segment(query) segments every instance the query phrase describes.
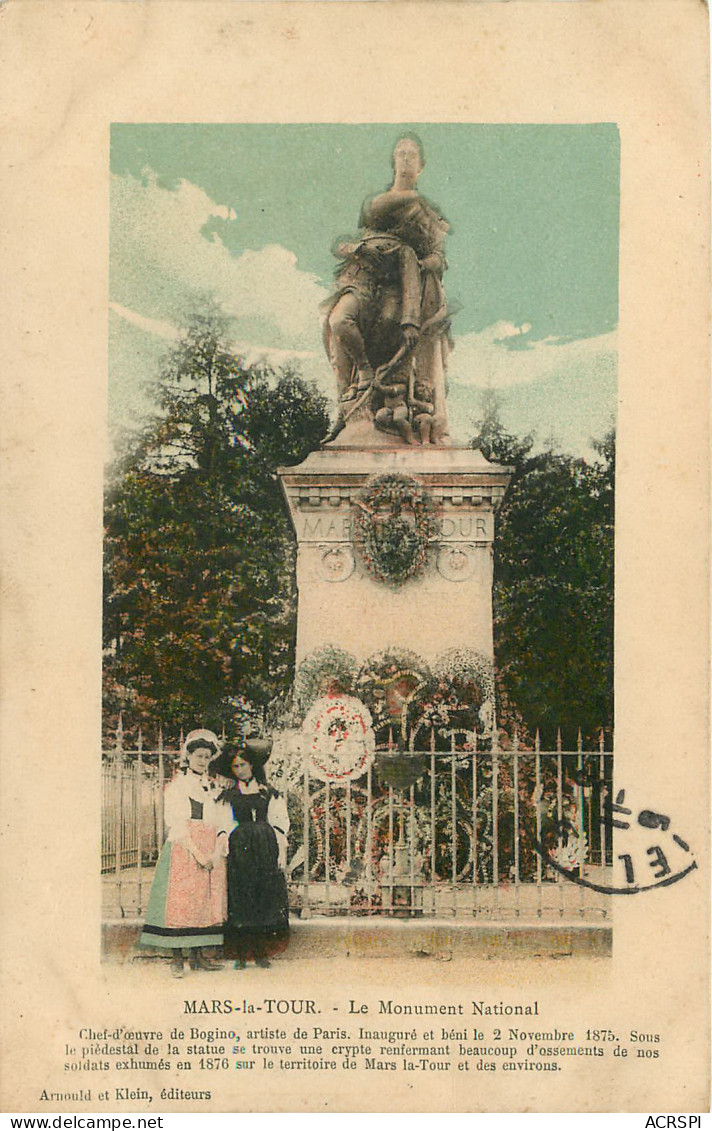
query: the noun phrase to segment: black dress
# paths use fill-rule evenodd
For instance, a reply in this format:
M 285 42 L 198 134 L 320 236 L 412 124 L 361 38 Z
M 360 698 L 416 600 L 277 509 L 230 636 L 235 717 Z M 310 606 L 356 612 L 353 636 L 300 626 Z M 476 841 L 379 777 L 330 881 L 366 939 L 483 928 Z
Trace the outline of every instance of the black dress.
M 228 910 L 225 931 L 225 947 L 228 955 L 239 958 L 262 957 L 286 945 L 289 927 L 286 877 L 278 865 L 279 848 L 275 831 L 267 818 L 270 801 L 280 796 L 271 787 L 261 786 L 258 792 L 241 792 L 238 787 L 227 789 L 220 798 L 230 804 L 237 826 L 230 835 L 227 868 Z

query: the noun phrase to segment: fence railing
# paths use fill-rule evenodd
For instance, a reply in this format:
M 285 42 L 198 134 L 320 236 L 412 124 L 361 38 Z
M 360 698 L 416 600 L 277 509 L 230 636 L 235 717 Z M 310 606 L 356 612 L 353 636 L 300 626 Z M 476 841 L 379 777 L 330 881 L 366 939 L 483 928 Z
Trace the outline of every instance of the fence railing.
M 390 735 L 361 776 L 339 781 L 316 777 L 308 759 L 276 786 L 286 794 L 291 823 L 287 872 L 292 910 L 306 917 L 314 914 L 552 920 L 606 918 L 608 898 L 586 887 L 587 878 L 600 886 L 612 862 L 612 834 L 604 803 L 612 794 L 613 755 L 600 744 L 597 750 L 563 749 L 560 739 L 553 750 L 521 747 L 515 739 L 506 750 L 497 736 L 482 749 L 452 734 L 447 750 L 433 729 L 417 749 L 398 750 Z M 102 852 L 106 918 L 140 917 L 145 911 L 154 866 L 164 838 L 163 791 L 176 769 L 178 752 L 164 747 L 123 749 L 120 733 L 115 748 L 103 752 Z

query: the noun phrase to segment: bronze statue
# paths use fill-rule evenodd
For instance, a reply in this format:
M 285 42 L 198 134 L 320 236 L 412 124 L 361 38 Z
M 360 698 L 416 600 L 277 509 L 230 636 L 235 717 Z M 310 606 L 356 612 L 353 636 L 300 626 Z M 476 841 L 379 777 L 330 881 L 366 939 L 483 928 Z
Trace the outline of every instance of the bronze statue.
M 324 442 L 332 442 L 350 422 L 361 422 L 359 436 L 370 444 L 387 443 L 385 435 L 379 440 L 375 429 L 404 443 L 447 443 L 447 418 L 445 404 L 445 361 L 449 346 L 449 317 L 441 280 L 445 269 L 444 242 L 449 225 L 436 208 L 417 192 L 416 183 L 425 163 L 421 143 L 409 134 L 398 139 L 393 152 L 393 186 L 366 202 L 362 210 L 358 237 L 339 241 L 334 250 L 341 260 L 335 293 L 326 305 L 325 346 L 336 377 L 339 400 L 339 417 Z

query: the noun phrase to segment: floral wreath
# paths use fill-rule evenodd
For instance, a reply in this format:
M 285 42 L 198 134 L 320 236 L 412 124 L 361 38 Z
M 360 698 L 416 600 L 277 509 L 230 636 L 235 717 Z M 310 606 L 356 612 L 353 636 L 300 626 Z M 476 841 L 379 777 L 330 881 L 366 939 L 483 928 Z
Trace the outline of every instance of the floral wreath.
M 329 696 L 316 700 L 303 723 L 303 732 L 307 739 L 313 773 L 324 780 L 341 781 L 360 777 L 372 761 L 375 750 L 375 740 L 370 713 L 361 701 L 351 696 Z
M 419 688 L 413 707 L 414 735 L 424 728 L 432 728 L 442 738 L 450 740 L 454 735 L 458 743 L 464 738 L 465 745 L 479 742 L 478 735 L 484 738 L 491 735 L 494 712 L 494 671 L 492 661 L 482 654 L 470 648 L 455 648 L 442 653 L 432 665 L 432 675 L 427 684 Z
M 396 473 L 389 473 L 369 478 L 354 499 L 353 514 L 353 540 L 367 570 L 376 580 L 396 587 L 422 572 L 426 564 L 428 544 L 438 536 L 438 522 L 431 496 L 423 485 L 414 477 Z M 404 508 L 413 512 L 414 524 L 408 521 L 400 514 Z M 388 518 L 380 518 L 384 511 L 388 513 Z
M 294 687 L 294 695 L 295 705 L 300 715 L 305 713 L 319 696 L 323 696 L 331 691 L 330 684 L 335 685 L 339 692 L 348 693 L 353 689 L 358 668 L 356 660 L 346 649 L 328 644 L 316 649 L 303 659 L 297 669 Z
M 422 688 L 426 686 L 431 678 L 430 670 L 426 662 L 412 650 L 394 648 L 380 651 L 374 654 L 362 665 L 357 678 L 357 686 L 359 693 L 369 705 L 376 729 L 388 725 L 397 726 L 398 719 L 390 716 L 386 711 L 385 694 L 388 688 L 404 679 L 413 680 L 413 686 L 404 703 L 404 710 L 401 720 L 403 734 L 405 734 L 408 703 L 416 699 Z
M 572 829 L 565 843 L 560 843 L 550 854 L 551 859 L 560 866 L 569 871 L 584 865 L 588 855 L 588 843 L 586 834 Z
M 270 783 L 284 793 L 299 792 L 301 788 L 304 760 L 304 737 L 301 730 L 291 729 L 282 729 L 274 732 L 274 744 L 272 753 L 270 757 L 269 770 Z
M 494 700 L 495 689 L 493 661 L 481 653 L 469 648 L 453 648 L 442 653 L 433 664 L 433 673 L 436 677 L 449 680 L 456 685 L 464 685 L 471 682 L 479 686 L 484 700 Z

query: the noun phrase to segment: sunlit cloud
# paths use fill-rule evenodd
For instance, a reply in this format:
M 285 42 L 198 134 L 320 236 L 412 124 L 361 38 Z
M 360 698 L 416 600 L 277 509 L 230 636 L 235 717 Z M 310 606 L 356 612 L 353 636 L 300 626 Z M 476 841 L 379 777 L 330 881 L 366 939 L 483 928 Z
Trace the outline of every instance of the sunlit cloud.
M 244 342 L 236 339 L 229 339 L 227 345 L 247 366 L 261 363 L 276 367 L 290 363 L 311 360 L 315 356 L 314 351 L 282 349 L 265 345 Z M 114 302 L 109 302 L 110 310 L 128 323 L 159 339 L 175 342 L 181 338 L 181 328 L 163 320 L 150 318 Z
M 591 337 L 571 338 L 548 337 L 540 339 L 532 338 L 533 327 L 528 323 L 518 326 L 501 320 L 478 333 L 471 333 L 457 337 L 450 363 L 451 378 L 462 386 L 504 388 L 567 376 L 574 377 L 590 373 L 592 369 L 614 374 L 617 362 L 617 336 L 615 331 Z
M 134 311 L 115 302 L 109 302 L 109 309 L 126 321 L 142 330 L 159 338 L 169 341 L 177 340 L 179 333 L 177 327 L 166 321 L 146 317 Z
M 264 343 L 262 348 L 313 353 L 321 350 L 319 307 L 328 294 L 315 275 L 300 269 L 295 253 L 275 243 L 256 250 L 247 248 L 237 255 L 227 247 L 214 222 L 239 226 L 239 217 L 232 207 L 214 202 L 201 188 L 183 179 L 174 187 L 165 187 L 150 169 L 141 178 L 115 175 L 112 179 L 112 276 L 121 292 L 111 295 L 117 305 L 130 309 L 142 308 L 144 316 L 162 320 L 190 302 L 191 296 L 209 292 L 235 322 L 237 338 Z

